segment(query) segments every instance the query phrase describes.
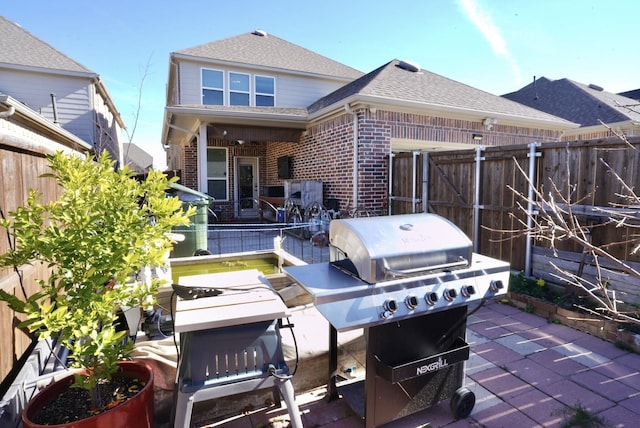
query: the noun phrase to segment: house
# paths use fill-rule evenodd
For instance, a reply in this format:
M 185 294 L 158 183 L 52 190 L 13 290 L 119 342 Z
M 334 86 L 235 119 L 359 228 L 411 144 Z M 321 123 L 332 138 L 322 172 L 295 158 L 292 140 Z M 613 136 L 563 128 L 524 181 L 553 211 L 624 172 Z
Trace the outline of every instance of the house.
M 628 137 L 640 136 L 640 111 L 637 107 L 638 102 L 631 97 L 605 91 L 602 87 L 592 84 L 584 84 L 566 78 L 553 80 L 541 76 L 530 84 L 514 92 L 503 95 L 503 97 L 579 124 L 581 127 L 568 130 L 562 137 L 562 141 L 572 141 L 600 139 L 623 134 Z
M 619 93 L 618 94 L 618 95 L 635 100 L 640 100 L 640 89 L 636 89 L 627 91 Z
M 153 157 L 136 144 L 132 143 L 125 143 L 123 146 L 123 152 L 124 164 L 128 166 L 133 171 L 142 174 L 146 173 L 153 168 Z
M 85 141 L 97 152 L 106 149 L 120 166 L 123 163 L 121 133 L 125 126 L 100 76 L 36 37 L 12 21 L 0 16 L 0 92 L 17 100 L 33 111 Z
M 378 212 L 384 207 L 388 189 L 390 155 L 394 152 L 448 150 L 484 145 L 524 144 L 534 142 L 559 141 L 564 133 L 579 125 L 432 73 L 409 61 L 392 60 L 375 70 L 365 74 L 262 31 L 255 31 L 172 53 L 170 57 L 166 108 L 162 137 L 169 169 L 179 170 L 183 184 L 213 196 L 225 219 L 255 217 L 261 201 L 284 185 L 286 199 L 288 179 L 322 183 L 323 201 L 336 201 L 340 209 L 358 208 Z

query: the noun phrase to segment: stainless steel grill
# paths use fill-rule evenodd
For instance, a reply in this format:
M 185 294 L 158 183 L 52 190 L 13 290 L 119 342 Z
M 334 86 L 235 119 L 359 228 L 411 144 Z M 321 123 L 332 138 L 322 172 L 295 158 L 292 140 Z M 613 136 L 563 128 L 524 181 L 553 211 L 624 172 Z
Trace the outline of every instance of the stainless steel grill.
M 506 293 L 509 276 L 509 264 L 472 252 L 472 244 L 465 234 L 448 220 L 434 214 L 410 214 L 405 215 L 337 220 L 330 222 L 330 262 L 285 268 L 286 272 L 300 283 L 313 297 L 315 305 L 331 325 L 330 346 L 330 396 L 337 396 L 334 374 L 337 368 L 337 332 L 364 327 L 367 344 L 366 376 L 363 383 L 364 396 L 352 382 L 349 387 L 357 398 L 351 406 L 364 417 L 367 427 L 377 426 L 418 411 L 449 398 L 455 418 L 468 416 L 475 402 L 474 394 L 462 387 L 464 360 L 468 359 L 469 348 L 465 341 L 466 321 L 469 306 Z

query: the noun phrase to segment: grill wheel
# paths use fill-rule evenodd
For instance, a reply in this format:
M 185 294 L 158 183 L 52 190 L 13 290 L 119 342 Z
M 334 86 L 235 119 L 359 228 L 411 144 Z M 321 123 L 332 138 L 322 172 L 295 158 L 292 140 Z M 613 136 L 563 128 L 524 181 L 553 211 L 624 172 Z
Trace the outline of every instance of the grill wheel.
M 450 408 L 453 415 L 456 420 L 463 419 L 467 418 L 470 414 L 475 404 L 475 395 L 472 391 L 465 387 L 461 387 L 455 391 L 450 401 Z

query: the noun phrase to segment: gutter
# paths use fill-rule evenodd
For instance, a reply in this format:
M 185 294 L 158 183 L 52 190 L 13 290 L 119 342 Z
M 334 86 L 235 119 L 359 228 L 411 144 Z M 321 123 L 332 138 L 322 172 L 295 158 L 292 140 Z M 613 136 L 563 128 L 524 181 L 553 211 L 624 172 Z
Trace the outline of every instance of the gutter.
M 308 115 L 309 122 L 315 122 L 331 116 L 346 103 L 352 106 L 360 105 L 376 105 L 379 110 L 387 108 L 394 111 L 404 111 L 423 115 L 429 114 L 472 121 L 481 121 L 485 118 L 490 117 L 498 119 L 500 125 L 520 126 L 532 128 L 540 128 L 559 131 L 567 131 L 581 127 L 580 125 L 561 118 L 551 117 L 547 118 L 533 117 L 490 111 L 472 109 L 445 105 L 388 98 L 355 94 L 324 107 Z
M 0 104 L 7 106 L 7 110 L 0 113 L 0 117 L 5 118 L 11 116 L 17 123 L 30 126 L 35 133 L 68 148 L 81 152 L 90 152 L 94 149 L 88 143 L 63 128 L 58 126 L 10 96 L 2 94 L 0 97 Z M 40 140 L 28 141 L 24 137 L 16 138 L 11 139 L 16 146 L 26 150 L 49 153 L 54 151 L 50 143 L 41 142 Z
M 348 103 L 343 106 L 346 112 L 352 115 L 353 119 L 353 129 L 354 127 L 353 136 L 353 190 L 352 194 L 353 206 L 354 212 L 357 211 L 358 205 L 358 177 L 359 173 L 358 168 L 358 141 L 359 137 L 358 132 L 358 117 L 356 112 L 351 109 Z
M 8 105 L 8 110 L 1 112 L 0 113 L 0 118 L 7 118 L 11 116 L 15 113 L 15 107 L 11 105 L 9 107 Z

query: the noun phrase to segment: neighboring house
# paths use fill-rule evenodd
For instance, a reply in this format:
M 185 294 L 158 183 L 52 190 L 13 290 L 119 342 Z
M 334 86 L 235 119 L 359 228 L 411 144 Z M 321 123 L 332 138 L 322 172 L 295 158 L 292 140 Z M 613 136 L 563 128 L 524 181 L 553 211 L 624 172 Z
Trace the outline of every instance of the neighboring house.
M 132 171 L 143 174 L 147 172 L 153 168 L 153 157 L 148 153 L 138 146 L 132 143 L 125 143 L 123 146 L 123 160 L 124 165 L 128 165 Z
M 122 164 L 122 150 L 121 131 L 125 126 L 108 92 L 99 75 L 70 58 L 6 18 L 0 16 L 0 91 L 19 101 L 45 118 L 84 140 L 97 152 L 107 149 L 118 164 Z
M 517 91 L 503 95 L 503 97 L 579 124 L 579 128 L 566 131 L 562 138 L 563 141 L 591 140 L 612 137 L 616 133 L 631 137 L 640 136 L 640 109 L 637 108 L 638 102 L 625 96 L 608 92 L 601 87 L 593 84 L 586 85 L 566 78 L 556 80 L 552 80 L 542 77 Z
M 461 149 L 478 145 L 507 145 L 559 141 L 562 135 L 579 125 L 429 72 L 409 62 L 392 60 L 367 75 L 262 31 L 256 31 L 172 53 L 170 59 L 167 98 L 162 139 L 167 155 L 169 169 L 179 170 L 183 184 L 214 196 L 225 218 L 256 216 L 258 200 L 274 186 L 282 186 L 285 178 L 323 182 L 323 200 L 336 200 L 341 209 L 357 208 L 380 212 L 386 202 L 389 177 L 389 160 L 392 152 Z M 291 160 L 288 174 L 279 173 L 278 163 L 283 158 Z
M 638 101 L 639 99 L 640 101 L 640 89 L 634 89 L 636 90 L 631 90 L 619 93 L 618 94 L 618 95 Z

